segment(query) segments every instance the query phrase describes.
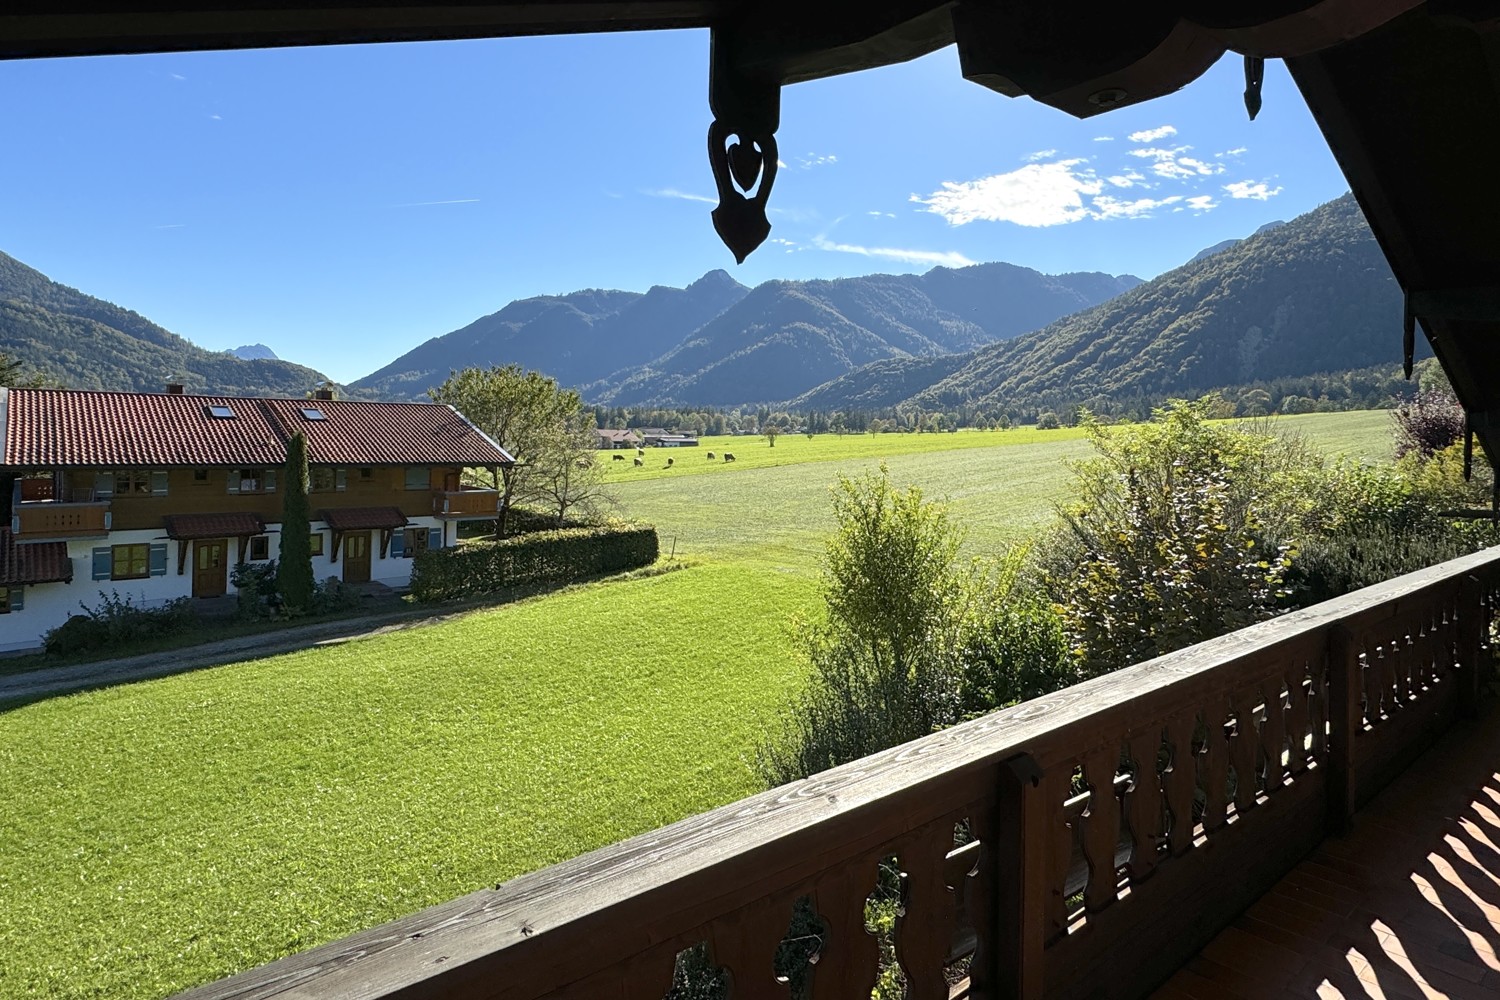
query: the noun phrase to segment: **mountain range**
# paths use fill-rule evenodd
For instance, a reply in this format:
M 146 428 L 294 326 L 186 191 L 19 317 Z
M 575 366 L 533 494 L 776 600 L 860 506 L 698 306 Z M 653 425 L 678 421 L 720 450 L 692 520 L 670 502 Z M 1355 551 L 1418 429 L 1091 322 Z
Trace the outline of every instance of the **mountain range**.
M 245 360 L 230 353 L 208 351 L 133 312 L 59 283 L 10 256 L 0 252 L 0 352 L 71 388 L 161 391 L 168 382 L 184 382 L 187 391 L 266 396 L 300 396 L 326 377 L 312 369 L 274 359 Z
M 1048 275 L 1010 264 L 992 263 L 958 269 L 936 268 L 923 275 L 878 275 L 832 280 L 770 281 L 749 290 L 721 270 L 712 271 L 684 289 L 656 286 L 644 294 L 600 289 L 519 300 L 452 333 L 431 340 L 350 386 L 351 390 L 391 398 L 419 398 L 456 368 L 515 362 L 582 389 L 587 400 L 612 405 L 730 405 L 787 399 L 867 363 L 892 358 L 929 358 L 963 352 L 1016 335 L 1105 300 L 1140 283 L 1139 278 L 1095 273 Z
M 1107 410 L 1101 403 L 1127 398 L 1159 401 L 1170 396 L 1193 396 L 1216 388 L 1396 363 L 1400 356 L 1402 302 L 1400 289 L 1351 194 L 1166 273 L 1101 304 L 1063 318 L 1023 336 L 993 344 L 960 357 L 895 361 L 854 371 L 793 399 L 796 408 L 889 407 L 905 404 L 930 410 L 964 406 L 1030 415 L 1044 408 L 1063 412 L 1079 404 Z

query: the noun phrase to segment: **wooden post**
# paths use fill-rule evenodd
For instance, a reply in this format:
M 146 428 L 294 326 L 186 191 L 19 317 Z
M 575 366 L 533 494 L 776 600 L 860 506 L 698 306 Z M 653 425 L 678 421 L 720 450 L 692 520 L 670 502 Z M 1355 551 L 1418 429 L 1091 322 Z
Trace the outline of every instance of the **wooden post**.
M 1001 764 L 998 813 L 995 875 L 998 912 L 995 927 L 997 939 L 990 953 L 996 966 L 991 981 L 995 983 L 997 1000 L 1034 1000 L 1042 996 L 1045 937 L 1047 854 L 1046 820 L 1048 807 L 1061 811 L 1061 802 L 1047 803 L 1040 787 L 1042 772 L 1031 755 L 1021 754 Z
M 1481 657 L 1488 621 L 1484 606 L 1482 588 L 1479 580 L 1472 576 L 1465 576 L 1460 583 L 1458 610 L 1458 627 L 1457 648 L 1458 670 L 1454 671 L 1458 686 L 1458 714 L 1461 719 L 1474 719 L 1478 717 L 1482 685 Z
M 1342 625 L 1335 625 L 1329 632 L 1328 667 L 1329 721 L 1328 783 L 1329 829 L 1336 834 L 1348 833 L 1357 807 L 1356 764 L 1355 752 L 1358 735 L 1363 727 L 1361 646 L 1356 635 Z

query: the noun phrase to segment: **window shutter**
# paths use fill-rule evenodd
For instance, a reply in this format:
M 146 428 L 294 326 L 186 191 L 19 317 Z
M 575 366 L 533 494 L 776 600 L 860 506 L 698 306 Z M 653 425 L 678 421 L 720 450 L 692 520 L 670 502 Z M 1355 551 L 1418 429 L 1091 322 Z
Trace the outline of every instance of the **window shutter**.
M 277 470 L 268 468 L 264 472 L 263 487 L 265 492 L 270 493 L 276 491 L 277 475 Z
M 149 567 L 151 576 L 164 576 L 167 572 L 167 560 L 168 547 L 166 543 L 157 543 L 150 546 L 150 558 Z
M 96 473 L 94 481 L 94 492 L 96 497 L 112 496 L 114 491 L 114 477 L 112 472 Z
M 169 476 L 166 470 L 151 472 L 151 491 L 153 496 L 165 496 L 168 492 L 168 484 Z
M 92 579 L 96 581 L 101 580 L 109 580 L 112 575 L 112 550 L 108 547 L 92 549 Z
M 228 471 L 227 492 L 231 494 L 238 494 L 240 491 L 241 475 L 241 470 L 237 469 L 232 469 Z
M 9 587 L 9 594 L 10 610 L 13 612 L 22 610 L 24 607 L 24 588 L 19 586 Z
M 404 529 L 397 528 L 393 531 L 391 540 L 390 551 L 391 558 L 401 558 L 405 557 L 405 540 Z
M 335 471 L 335 490 L 341 492 L 346 490 L 347 482 L 347 469 L 339 466 Z

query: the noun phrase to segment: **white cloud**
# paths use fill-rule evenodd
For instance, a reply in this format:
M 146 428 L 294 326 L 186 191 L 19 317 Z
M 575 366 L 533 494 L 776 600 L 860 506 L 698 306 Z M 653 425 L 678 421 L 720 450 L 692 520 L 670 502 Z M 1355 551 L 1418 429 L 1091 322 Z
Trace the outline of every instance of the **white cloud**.
M 911 195 L 910 201 L 927 206 L 927 211 L 940 215 L 952 225 L 962 225 L 975 221 L 1005 221 L 1028 227 L 1043 227 L 1080 221 L 1090 215 L 1082 198 L 1100 194 L 1103 185 L 1090 169 L 1076 169 L 1085 160 L 1073 159 L 1044 164 L 1031 164 L 1013 171 L 966 182 L 944 181 L 940 189 L 927 196 Z
M 1109 183 L 1116 187 L 1127 188 L 1137 186 L 1148 188 L 1153 186 L 1145 182 L 1145 177 L 1132 169 L 1121 174 L 1111 175 L 1105 178 Z
M 1177 129 L 1170 125 L 1164 125 L 1156 128 L 1139 131 L 1129 134 L 1128 139 L 1133 142 L 1141 143 L 1157 141 L 1177 134 Z
M 157 230 L 163 230 L 181 228 L 185 228 L 187 224 L 163 224 L 152 227 Z
M 1043 160 L 1049 159 L 1056 156 L 1059 150 L 1054 149 L 1044 149 L 1029 154 L 1023 158 L 1029 162 L 1037 162 Z
M 806 170 L 821 166 L 830 165 L 837 163 L 837 156 L 833 154 L 816 154 L 810 152 L 804 156 L 797 158 L 799 168 Z M 778 164 L 784 168 L 785 164 L 778 160 Z
M 895 213 L 876 210 L 869 210 L 866 214 L 872 217 L 895 218 Z
M 958 252 L 952 251 L 947 252 L 862 246 L 831 241 L 821 235 L 813 238 L 813 245 L 823 251 L 846 253 L 905 263 L 938 265 L 957 268 L 972 265 L 975 261 Z
M 222 116 L 217 114 L 210 114 L 208 117 L 212 120 L 218 121 L 222 120 Z
M 1092 141 L 1099 142 L 1105 142 L 1114 141 L 1114 136 L 1096 136 Z
M 1150 169 L 1160 177 L 1180 180 L 1200 176 L 1209 176 L 1223 172 L 1225 168 L 1222 164 L 1211 163 L 1183 155 L 1193 147 L 1185 145 L 1172 148 L 1148 147 L 1129 150 L 1130 155 L 1140 158 L 1154 160 Z
M 185 81 L 187 78 L 183 75 L 174 72 L 169 74 L 170 78 L 176 81 Z
M 777 165 L 779 169 L 788 169 L 786 162 L 778 158 Z
M 1102 195 L 1092 200 L 1092 217 L 1102 220 L 1121 218 L 1140 218 L 1148 216 L 1157 209 L 1182 201 L 1182 196 L 1175 195 L 1160 199 L 1143 198 L 1131 201 L 1123 201 L 1108 195 Z
M 1242 155 L 1248 151 L 1247 147 L 1242 146 L 1213 154 L 1218 158 L 1227 157 L 1236 157 Z
M 438 200 L 399 204 L 391 206 L 396 208 L 415 207 L 423 207 L 447 205 L 477 203 L 481 200 L 477 198 L 464 198 L 458 199 Z
M 647 190 L 642 193 L 652 197 L 677 199 L 710 204 L 717 204 L 717 199 L 711 197 L 683 191 L 673 188 L 664 188 L 662 189 Z
M 1194 210 L 1200 212 L 1205 212 L 1217 207 L 1219 203 L 1213 199 L 1211 195 L 1200 195 L 1190 197 L 1186 199 L 1186 204 Z
M 1236 181 L 1223 186 L 1224 190 L 1234 199 L 1251 199 L 1265 201 L 1278 194 L 1284 189 L 1280 186 L 1271 189 L 1265 181 L 1254 182 L 1246 181 Z

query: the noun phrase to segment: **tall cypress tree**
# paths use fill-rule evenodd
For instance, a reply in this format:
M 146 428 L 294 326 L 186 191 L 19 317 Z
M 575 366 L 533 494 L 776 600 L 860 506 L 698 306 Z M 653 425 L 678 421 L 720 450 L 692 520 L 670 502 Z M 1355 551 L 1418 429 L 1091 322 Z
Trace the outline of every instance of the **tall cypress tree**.
M 310 528 L 309 475 L 306 438 L 301 432 L 289 440 L 285 473 L 280 558 L 277 573 L 277 586 L 285 607 L 292 611 L 304 611 L 310 609 L 314 587 L 314 577 L 311 560 Z

